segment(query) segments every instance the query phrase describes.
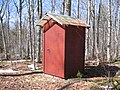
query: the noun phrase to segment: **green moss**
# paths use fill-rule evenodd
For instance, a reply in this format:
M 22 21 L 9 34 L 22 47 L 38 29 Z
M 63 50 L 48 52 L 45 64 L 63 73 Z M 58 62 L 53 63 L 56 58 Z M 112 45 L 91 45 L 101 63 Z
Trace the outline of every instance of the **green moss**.
M 83 75 L 78 69 L 77 76 L 76 74 L 77 78 L 82 78 L 83 76 Z
M 107 82 L 107 80 L 102 80 L 97 83 L 100 85 L 105 85 Z

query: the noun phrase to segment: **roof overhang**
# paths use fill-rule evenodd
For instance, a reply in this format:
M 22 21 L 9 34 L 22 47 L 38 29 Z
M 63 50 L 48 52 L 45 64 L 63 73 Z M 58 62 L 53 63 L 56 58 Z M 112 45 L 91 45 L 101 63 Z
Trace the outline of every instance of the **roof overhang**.
M 86 24 L 86 23 L 79 19 L 72 18 L 68 16 L 61 15 L 51 14 L 47 13 L 37 22 L 36 26 L 44 27 L 44 26 L 48 21 L 52 19 L 54 21 L 62 25 L 68 25 L 79 26 L 87 28 L 90 28 L 90 25 Z

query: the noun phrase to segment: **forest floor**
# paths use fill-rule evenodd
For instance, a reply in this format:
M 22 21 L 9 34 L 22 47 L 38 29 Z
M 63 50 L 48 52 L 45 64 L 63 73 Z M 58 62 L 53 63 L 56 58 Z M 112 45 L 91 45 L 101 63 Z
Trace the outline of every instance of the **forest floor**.
M 28 65 L 30 65 L 33 63 L 29 61 L 20 62 L 0 61 L 0 70 L 17 71 L 12 73 L 0 72 L 0 90 L 105 90 L 100 88 L 102 87 L 100 86 L 106 86 L 108 84 L 107 75 L 107 70 L 109 69 L 111 72 L 112 79 L 115 81 L 115 80 L 120 81 L 120 79 L 119 77 L 115 77 L 116 72 L 119 70 L 120 70 L 120 61 L 115 62 L 110 65 L 111 66 L 107 65 L 103 66 L 98 66 L 91 64 L 93 62 L 87 62 L 85 68 L 85 72 L 82 78 L 75 78 L 67 79 L 67 80 L 52 76 L 44 74 L 41 69 L 42 65 L 37 63 L 36 66 L 40 68 L 37 69 L 39 70 L 33 71 L 29 68 L 28 69 Z

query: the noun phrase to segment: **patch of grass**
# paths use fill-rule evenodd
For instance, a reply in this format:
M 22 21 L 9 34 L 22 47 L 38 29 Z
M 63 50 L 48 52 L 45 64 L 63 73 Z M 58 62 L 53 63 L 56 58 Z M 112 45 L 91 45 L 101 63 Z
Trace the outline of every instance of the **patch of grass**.
M 76 76 L 78 77 L 76 78 L 82 78 L 83 76 L 83 75 L 79 70 Z
M 0 65 L 6 64 L 5 63 L 5 62 L 1 60 L 0 61 Z
M 120 90 L 120 80 L 114 80 L 113 79 L 112 84 L 115 89 L 116 90 Z
M 39 69 L 35 69 L 38 70 L 44 70 L 41 68 L 37 68 Z
M 111 84 L 114 88 L 114 90 L 120 90 L 120 78 L 112 77 L 112 80 L 110 82 L 110 86 Z M 101 86 L 108 85 L 108 81 L 106 80 L 101 80 L 96 83 Z
M 120 64 L 120 61 L 115 61 L 117 62 L 113 62 L 113 64 Z
M 103 85 L 107 84 L 108 81 L 106 80 L 101 80 L 97 82 L 99 85 Z

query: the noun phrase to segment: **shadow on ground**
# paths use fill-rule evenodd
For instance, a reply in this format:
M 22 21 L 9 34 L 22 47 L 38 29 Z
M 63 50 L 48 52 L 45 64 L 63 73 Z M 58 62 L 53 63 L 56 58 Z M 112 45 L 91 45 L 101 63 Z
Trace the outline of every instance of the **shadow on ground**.
M 85 66 L 85 68 L 84 77 L 88 78 L 97 77 L 103 77 L 108 76 L 109 71 L 110 72 L 110 76 L 113 77 L 115 76 L 117 71 L 120 70 L 120 68 L 116 66 L 110 66 L 106 65 L 108 66 Z

